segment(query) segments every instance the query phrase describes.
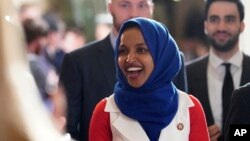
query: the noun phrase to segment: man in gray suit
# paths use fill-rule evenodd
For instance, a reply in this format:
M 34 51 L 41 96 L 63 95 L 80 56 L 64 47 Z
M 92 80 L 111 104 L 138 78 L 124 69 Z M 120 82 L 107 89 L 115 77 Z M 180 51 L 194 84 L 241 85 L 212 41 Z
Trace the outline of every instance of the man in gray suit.
M 96 41 L 90 43 L 84 47 L 65 55 L 60 75 L 60 83 L 65 87 L 68 108 L 67 117 L 67 130 L 71 135 L 74 138 L 81 141 L 88 141 L 88 131 L 90 119 L 95 106 L 99 101 L 105 97 L 107 97 L 113 93 L 114 86 L 116 82 L 116 74 L 114 58 L 114 46 L 116 38 L 121 25 L 124 21 L 134 17 L 138 17 L 140 16 L 149 18 L 153 18 L 153 12 L 154 6 L 152 0 L 111 0 L 108 4 L 108 9 L 111 14 L 113 18 L 113 23 L 112 32 L 104 39 L 100 41 Z M 186 80 L 186 76 L 184 66 L 181 71 L 176 77 L 174 81 L 176 85 L 176 87 L 184 91 L 185 91 L 187 87 Z
M 224 103 L 230 103 L 230 95 L 228 100 L 222 100 L 226 96 L 222 96 L 223 90 L 224 78 L 226 73 L 224 63 L 230 63 L 231 65 L 230 69 L 227 69 L 231 72 L 233 89 L 245 84 L 250 81 L 250 57 L 246 55 L 240 50 L 239 45 L 239 35 L 243 32 L 244 28 L 244 7 L 240 0 L 236 0 L 232 1 L 228 0 L 207 0 L 205 8 L 205 18 L 204 25 L 206 34 L 211 43 L 210 51 L 208 55 L 193 61 L 187 64 L 187 76 L 188 80 L 189 92 L 198 98 L 201 102 L 205 111 L 211 141 L 223 140 L 222 130 L 224 126 L 225 116 L 221 116 L 227 114 L 227 112 L 223 106 L 226 107 Z

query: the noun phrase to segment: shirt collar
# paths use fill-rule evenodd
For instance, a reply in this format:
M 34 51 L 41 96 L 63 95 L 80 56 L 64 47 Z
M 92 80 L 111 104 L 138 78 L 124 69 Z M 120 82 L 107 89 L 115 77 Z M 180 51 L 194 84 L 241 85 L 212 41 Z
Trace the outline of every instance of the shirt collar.
M 116 38 L 113 32 L 110 33 L 110 38 L 111 44 L 113 49 L 115 49 L 115 47 L 117 36 Z
M 227 63 L 231 63 L 232 65 L 237 67 L 241 67 L 243 59 L 243 52 L 239 50 L 239 51 L 236 52 L 227 62 Z M 216 55 L 212 50 L 210 50 L 209 61 L 214 68 L 220 67 L 219 66 L 223 63 L 225 62 L 217 56 Z

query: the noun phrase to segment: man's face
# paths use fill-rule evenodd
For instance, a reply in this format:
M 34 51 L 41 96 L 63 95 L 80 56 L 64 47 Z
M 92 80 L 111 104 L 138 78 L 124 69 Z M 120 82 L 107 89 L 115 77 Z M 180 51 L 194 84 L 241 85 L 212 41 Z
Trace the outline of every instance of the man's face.
M 153 12 L 154 6 L 151 0 L 111 0 L 111 3 L 108 4 L 108 8 L 110 12 L 113 17 L 113 23 L 116 31 L 118 32 L 123 22 L 127 20 L 135 17 L 139 17 L 152 18 L 153 16 Z
M 244 23 L 240 21 L 240 18 L 238 10 L 236 4 L 226 1 L 220 1 L 212 3 L 208 11 L 208 16 L 204 24 L 205 24 L 205 30 L 209 40 L 210 40 L 213 48 L 218 51 L 222 52 L 226 52 L 230 50 L 236 46 L 238 42 L 239 38 L 239 34 L 244 30 Z

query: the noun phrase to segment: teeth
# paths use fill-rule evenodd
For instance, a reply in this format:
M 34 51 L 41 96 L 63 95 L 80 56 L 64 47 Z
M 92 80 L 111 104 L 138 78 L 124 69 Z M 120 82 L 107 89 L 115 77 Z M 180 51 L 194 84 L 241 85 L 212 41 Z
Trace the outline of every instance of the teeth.
M 131 67 L 126 70 L 128 71 L 138 71 L 143 69 L 139 67 L 138 67 Z

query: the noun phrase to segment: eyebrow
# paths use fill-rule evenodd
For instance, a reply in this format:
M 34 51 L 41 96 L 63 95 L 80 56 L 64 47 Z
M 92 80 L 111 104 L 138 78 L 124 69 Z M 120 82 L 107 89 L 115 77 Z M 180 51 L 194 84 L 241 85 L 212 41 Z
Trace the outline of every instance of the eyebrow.
M 233 14 L 229 14 L 224 16 L 222 17 L 237 17 L 237 16 Z M 207 17 L 220 17 L 220 16 L 216 14 L 212 14 Z
M 235 18 L 236 20 L 237 16 L 233 15 L 226 15 L 225 18 Z
M 147 46 L 146 43 L 138 43 L 134 46 Z M 122 47 L 120 48 L 125 47 L 126 47 L 126 44 L 122 43 L 124 44 L 120 44 L 119 47 Z
M 146 45 L 146 43 L 138 43 L 135 45 L 139 46 L 142 45 Z

